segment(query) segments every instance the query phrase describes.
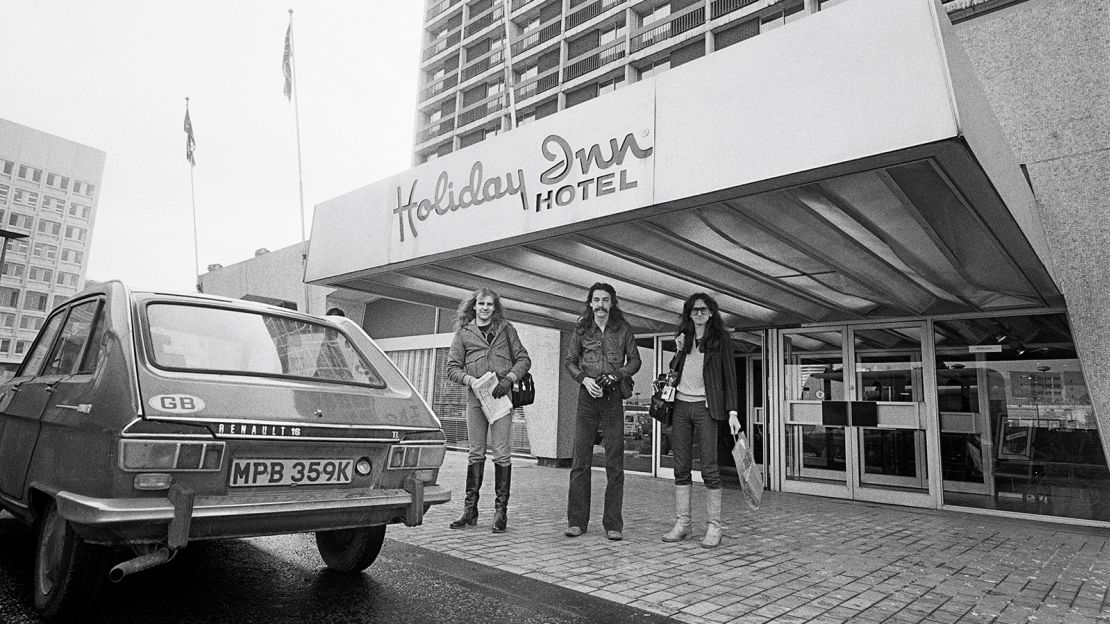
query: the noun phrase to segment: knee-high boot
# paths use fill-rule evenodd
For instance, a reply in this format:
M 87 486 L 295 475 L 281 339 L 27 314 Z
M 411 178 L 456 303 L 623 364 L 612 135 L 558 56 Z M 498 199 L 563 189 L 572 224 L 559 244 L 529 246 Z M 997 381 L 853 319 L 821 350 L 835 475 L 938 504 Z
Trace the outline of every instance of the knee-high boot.
M 707 490 L 707 530 L 701 546 L 705 548 L 716 548 L 720 543 L 722 535 L 723 523 L 721 519 L 723 489 L 717 489 L 715 490 Z
M 494 533 L 501 533 L 505 531 L 507 523 L 507 504 L 509 499 L 511 483 L 511 465 L 501 465 L 495 464 L 495 513 L 492 531 Z
M 457 529 L 469 525 L 475 525 L 478 515 L 478 507 L 479 493 L 483 480 L 484 462 L 478 463 L 468 463 L 467 470 L 464 504 L 462 516 L 457 520 L 450 523 L 450 528 Z
M 692 485 L 675 485 L 676 512 L 676 522 L 672 530 L 662 537 L 662 542 L 677 542 L 682 540 L 690 534 L 691 515 L 690 505 Z

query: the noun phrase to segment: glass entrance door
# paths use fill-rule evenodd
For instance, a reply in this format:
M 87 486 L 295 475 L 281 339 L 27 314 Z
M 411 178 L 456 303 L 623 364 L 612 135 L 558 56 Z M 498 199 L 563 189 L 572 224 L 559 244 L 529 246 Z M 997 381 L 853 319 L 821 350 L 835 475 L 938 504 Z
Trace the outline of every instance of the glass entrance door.
M 781 451 L 783 490 L 907 505 L 932 506 L 927 463 L 926 425 L 930 401 L 924 390 L 926 371 L 922 353 L 923 322 L 866 326 L 836 326 L 782 331 L 781 351 L 783 355 Z

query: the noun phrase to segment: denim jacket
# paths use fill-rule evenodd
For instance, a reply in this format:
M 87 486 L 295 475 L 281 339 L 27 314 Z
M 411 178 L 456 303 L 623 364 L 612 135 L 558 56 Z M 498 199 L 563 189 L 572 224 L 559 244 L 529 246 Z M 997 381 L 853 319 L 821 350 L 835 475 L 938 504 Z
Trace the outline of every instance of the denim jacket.
M 604 373 L 613 373 L 623 382 L 630 379 L 641 368 L 641 361 L 632 328 L 626 321 L 616 325 L 608 323 L 604 332 L 595 325 L 584 331 L 575 330 L 564 360 L 565 368 L 575 381 L 580 384 L 585 377 L 595 378 Z
M 522 344 L 514 327 L 508 321 L 502 321 L 496 329 L 492 341 L 487 343 L 476 323 L 472 321 L 456 331 L 452 344 L 449 350 L 446 370 L 450 380 L 461 385 L 465 385 L 464 380 L 467 375 L 477 378 L 492 370 L 501 378 L 512 372 L 515 380 L 519 380 L 530 369 L 531 361 L 528 352 Z

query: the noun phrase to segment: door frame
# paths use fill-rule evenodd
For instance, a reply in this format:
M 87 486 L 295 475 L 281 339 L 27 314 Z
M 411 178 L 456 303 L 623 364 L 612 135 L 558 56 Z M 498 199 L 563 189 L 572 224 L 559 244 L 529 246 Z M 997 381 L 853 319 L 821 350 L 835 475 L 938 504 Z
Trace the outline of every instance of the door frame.
M 941 503 L 941 484 L 939 438 L 939 421 L 936 416 L 936 377 L 933 336 L 928 318 L 895 321 L 839 323 L 801 326 L 797 328 L 772 330 L 768 353 L 771 358 L 769 389 L 771 412 L 767 428 L 774 471 L 769 481 L 773 488 L 781 491 L 917 507 L 939 508 Z M 788 406 L 785 394 L 786 368 L 786 338 L 791 335 L 825 331 L 842 332 L 841 356 L 844 362 L 845 395 L 854 399 L 858 394 L 854 342 L 851 338 L 854 331 L 870 329 L 893 329 L 910 327 L 919 328 L 922 372 L 922 394 L 920 422 L 924 424 L 925 444 L 924 461 L 926 492 L 919 493 L 862 486 L 856 469 L 858 465 L 857 440 L 860 429 L 853 427 L 854 435 L 845 436 L 846 454 L 854 454 L 846 466 L 845 484 L 841 485 L 786 479 L 786 417 Z
M 772 464 L 774 442 L 770 418 L 772 400 L 770 393 L 769 372 L 771 359 L 768 354 L 772 330 L 730 330 L 729 335 L 745 334 L 748 342 L 754 342 L 750 339 L 754 333 L 760 340 L 761 349 L 759 354 L 736 354 L 737 358 L 742 357 L 747 359 L 745 393 L 740 400 L 745 402 L 746 419 L 744 423 L 745 431 L 752 425 L 756 424 L 756 409 L 761 410 L 763 433 L 763 463 L 759 465 L 764 477 L 765 483 L 769 483 L 769 471 Z M 673 467 L 662 466 L 662 425 L 652 418 L 652 476 L 673 480 L 674 474 Z M 654 336 L 653 351 L 653 379 L 667 370 L 668 362 L 662 345 L 665 341 L 673 338 L 673 334 L 659 334 Z M 762 366 L 763 407 L 755 408 L 754 371 L 751 363 L 760 359 Z M 692 471 L 691 478 L 694 483 L 702 483 L 701 471 Z

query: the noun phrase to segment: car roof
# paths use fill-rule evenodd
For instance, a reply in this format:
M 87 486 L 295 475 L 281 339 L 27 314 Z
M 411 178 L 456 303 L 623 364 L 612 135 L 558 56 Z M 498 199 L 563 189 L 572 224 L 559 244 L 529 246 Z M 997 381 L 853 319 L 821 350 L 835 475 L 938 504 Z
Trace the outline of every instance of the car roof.
M 155 298 L 165 298 L 180 301 L 192 301 L 198 303 L 217 303 L 243 309 L 280 315 L 298 317 L 318 322 L 322 321 L 337 324 L 338 317 L 331 317 L 309 314 L 283 307 L 259 302 L 205 293 L 185 292 L 180 292 L 168 290 L 152 290 L 146 289 L 134 290 L 130 288 L 120 280 L 108 280 L 87 288 L 72 296 L 70 300 L 97 293 L 110 294 L 114 291 L 121 291 L 129 296 L 133 301 L 139 301 Z

